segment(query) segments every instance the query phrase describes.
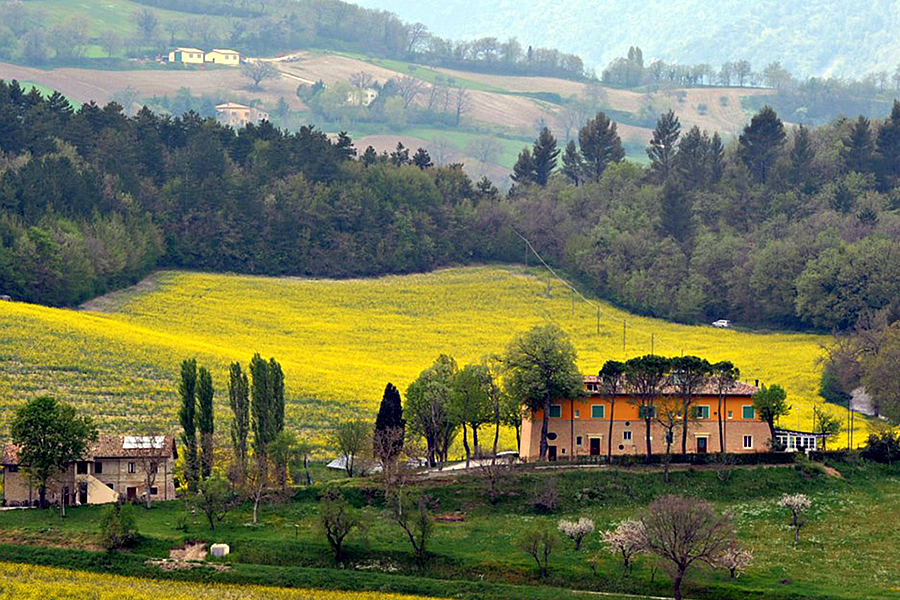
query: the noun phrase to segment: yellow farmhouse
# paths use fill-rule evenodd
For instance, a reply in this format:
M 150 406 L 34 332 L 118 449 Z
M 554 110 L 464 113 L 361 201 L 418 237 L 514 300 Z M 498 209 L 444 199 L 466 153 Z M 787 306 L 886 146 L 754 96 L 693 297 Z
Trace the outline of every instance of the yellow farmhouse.
M 179 62 L 187 64 L 203 64 L 205 60 L 206 55 L 204 51 L 196 48 L 184 47 L 179 47 L 169 53 L 169 62 Z
M 228 66 L 239 66 L 241 62 L 241 54 L 236 51 L 228 49 L 214 49 L 206 53 L 205 58 L 206 62 Z

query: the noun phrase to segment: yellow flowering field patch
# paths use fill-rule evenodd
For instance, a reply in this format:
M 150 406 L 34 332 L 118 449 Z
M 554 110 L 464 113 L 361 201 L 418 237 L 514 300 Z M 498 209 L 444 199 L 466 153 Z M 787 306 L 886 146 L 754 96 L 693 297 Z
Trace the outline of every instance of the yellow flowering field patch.
M 0 600 L 36 600 L 89 598 L 93 600 L 157 600 L 161 598 L 172 600 L 347 600 L 415 600 L 423 597 L 374 592 L 355 592 L 276 588 L 214 584 L 202 584 L 153 580 L 20 564 L 0 563 Z
M 219 414 L 227 416 L 227 366 L 234 360 L 246 365 L 254 352 L 279 359 L 285 369 L 288 399 L 288 419 L 294 427 L 319 429 L 342 418 L 375 412 L 386 382 L 392 382 L 402 390 L 441 353 L 452 354 L 460 364 L 503 350 L 512 338 L 534 325 L 552 321 L 569 333 L 578 351 L 580 368 L 587 373 L 597 372 L 604 361 L 653 352 L 669 355 L 695 354 L 713 361 L 728 359 L 740 367 L 744 380 L 783 384 L 795 409 L 783 425 L 810 427 L 818 389 L 822 336 L 791 333 L 758 333 L 674 324 L 656 319 L 638 317 L 602 303 L 599 335 L 597 309 L 539 271 L 510 266 L 484 266 L 441 270 L 433 273 L 354 280 L 314 280 L 163 271 L 134 288 L 90 303 L 82 310 L 66 310 L 16 303 L 0 303 L 0 402 L 5 410 L 39 393 L 51 393 L 80 405 L 118 431 L 133 426 L 133 415 L 149 414 L 176 423 L 176 379 L 181 359 L 193 356 L 214 370 Z M 863 440 L 864 422 L 860 420 L 856 440 Z

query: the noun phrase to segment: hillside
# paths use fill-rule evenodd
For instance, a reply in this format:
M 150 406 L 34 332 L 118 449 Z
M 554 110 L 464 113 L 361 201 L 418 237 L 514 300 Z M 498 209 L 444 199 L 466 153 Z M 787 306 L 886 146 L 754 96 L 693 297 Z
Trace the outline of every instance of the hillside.
M 619 1 L 598 3 L 588 0 L 519 2 L 512 0 L 358 0 L 359 5 L 391 10 L 406 20 L 422 22 L 439 35 L 470 39 L 491 36 L 499 38 L 518 37 L 523 44 L 548 45 L 581 55 L 588 65 L 601 69 L 633 45 L 643 47 L 645 57 L 661 58 L 668 62 L 720 64 L 727 61 L 748 60 L 759 70 L 772 61 L 780 61 L 785 68 L 800 75 L 827 75 L 846 76 L 881 70 L 894 71 L 900 46 L 895 34 L 900 23 L 900 3 L 896 0 L 877 0 L 873 2 L 828 0 L 778 2 L 774 0 L 725 0 L 712 5 L 701 0 L 634 2 Z
M 181 359 L 192 356 L 214 368 L 219 412 L 226 414 L 226 370 L 231 361 L 248 362 L 254 352 L 276 357 L 285 367 L 289 401 L 288 418 L 295 427 L 321 428 L 360 411 L 373 412 L 388 380 L 403 389 L 441 353 L 451 354 L 462 364 L 502 351 L 515 334 L 548 320 L 558 323 L 574 340 L 583 372 L 596 372 L 604 361 L 654 352 L 670 355 L 694 353 L 712 360 L 732 359 L 741 369 L 744 380 L 784 384 L 794 408 L 789 424 L 809 427 L 817 397 L 821 337 L 813 335 L 722 331 L 706 326 L 684 326 L 631 315 L 604 304 L 599 337 L 596 310 L 580 301 L 573 303 L 571 293 L 539 272 L 493 266 L 442 270 L 430 274 L 343 281 L 159 272 L 138 286 L 91 302 L 78 312 L 17 303 L 4 304 L 0 316 L 0 394 L 9 408 L 38 393 L 50 393 L 71 400 L 117 429 L 132 426 L 137 415 L 165 415 L 174 425 L 175 379 Z M 628 319 L 623 351 L 623 319 Z M 857 440 L 865 429 L 861 420 Z

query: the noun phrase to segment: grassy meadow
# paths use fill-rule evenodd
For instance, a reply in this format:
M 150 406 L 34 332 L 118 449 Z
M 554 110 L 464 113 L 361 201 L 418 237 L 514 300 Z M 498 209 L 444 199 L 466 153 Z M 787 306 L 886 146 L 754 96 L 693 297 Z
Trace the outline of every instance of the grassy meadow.
M 0 585 L 44 581 L 44 570 L 33 576 L 28 568 L 17 580 L 2 562 L 38 564 L 145 578 L 200 580 L 204 586 L 175 586 L 174 592 L 206 599 L 210 583 L 377 591 L 484 600 L 562 600 L 584 596 L 569 589 L 638 596 L 671 596 L 670 579 L 651 557 L 639 557 L 632 572 L 623 573 L 620 559 L 606 551 L 597 532 L 588 536 L 580 552 L 564 542 L 551 553 L 549 578 L 540 581 L 533 561 L 516 544 L 523 532 L 542 527 L 555 528 L 559 519 L 592 518 L 599 532 L 642 513 L 656 496 L 675 494 L 708 498 L 719 510 L 732 512 L 740 544 L 753 553 L 753 564 L 735 581 L 726 572 L 698 566 L 689 577 L 686 597 L 701 600 L 767 600 L 900 598 L 900 558 L 895 549 L 899 529 L 900 485 L 897 468 L 836 459 L 828 463 L 842 475 L 830 475 L 814 466 L 739 468 L 723 481 L 713 469 L 680 469 L 667 485 L 659 472 L 643 470 L 565 469 L 560 471 L 516 470 L 501 482 L 501 497 L 494 506 L 488 502 L 484 483 L 476 476 L 462 475 L 410 484 L 434 497 L 441 520 L 435 522 L 427 565 L 416 565 L 402 531 L 386 517 L 382 490 L 377 481 L 355 480 L 338 484 L 365 527 L 347 537 L 345 562 L 338 569 L 317 523 L 321 485 L 296 489 L 291 500 L 263 505 L 258 526 L 250 526 L 250 504 L 237 507 L 211 532 L 202 514 L 185 508 L 181 501 L 159 503 L 150 510 L 134 507 L 140 539 L 130 551 L 110 554 L 98 550 L 100 506 L 72 507 L 64 520 L 53 509 L 0 512 Z M 163 572 L 146 560 L 158 559 L 187 540 L 229 543 L 228 571 Z M 776 505 L 782 493 L 806 493 L 812 501 L 798 544 L 793 544 L 789 513 Z M 559 490 L 558 508 L 551 514 L 536 513 L 530 499 L 550 485 Z M 109 579 L 97 579 L 126 587 L 140 600 L 159 587 L 143 580 Z M 48 578 L 78 585 L 95 585 L 93 576 L 63 572 Z M 223 597 L 268 598 L 265 590 L 250 588 L 247 596 L 230 595 L 230 587 L 216 587 Z M 322 595 L 325 600 L 368 598 L 364 595 Z
M 740 367 L 744 380 L 783 384 L 795 409 L 784 425 L 810 427 L 813 407 L 817 402 L 822 336 L 790 333 L 758 333 L 682 325 L 631 315 L 601 302 L 600 335 L 597 331 L 597 310 L 539 271 L 509 265 L 446 269 L 431 273 L 357 280 L 314 280 L 163 271 L 134 287 L 93 301 L 79 311 L 16 303 L 0 303 L 0 397 L 7 410 L 40 393 L 50 393 L 75 403 L 104 421 L 106 429 L 128 429 L 141 414 L 176 422 L 176 378 L 181 360 L 193 356 L 213 369 L 220 415 L 227 415 L 227 367 L 233 360 L 247 364 L 255 351 L 278 359 L 285 367 L 290 425 L 314 430 L 355 415 L 370 416 L 376 409 L 386 382 L 392 382 L 402 390 L 441 353 L 451 354 L 461 365 L 503 350 L 514 336 L 540 323 L 555 322 L 573 338 L 583 373 L 596 372 L 606 359 L 622 359 L 655 351 L 664 355 L 695 354 L 714 360 L 730 359 Z M 860 419 L 856 440 L 862 440 L 866 424 Z

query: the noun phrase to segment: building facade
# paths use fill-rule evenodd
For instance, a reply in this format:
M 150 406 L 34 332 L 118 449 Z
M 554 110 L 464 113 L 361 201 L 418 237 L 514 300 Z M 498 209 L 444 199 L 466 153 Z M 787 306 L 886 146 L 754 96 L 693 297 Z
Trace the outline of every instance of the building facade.
M 232 102 L 216 105 L 217 117 L 218 121 L 225 125 L 239 129 L 251 123 L 255 124 L 268 119 L 269 117 L 268 113 L 252 107 Z
M 201 49 L 186 47 L 179 47 L 169 52 L 169 62 L 179 62 L 187 64 L 203 64 L 206 59 L 206 53 Z
M 147 493 L 154 502 L 175 499 L 174 469 L 177 452 L 174 436 L 123 436 L 101 435 L 95 443 L 91 444 L 83 460 L 74 462 L 47 484 L 46 501 L 52 504 L 64 503 L 68 506 L 109 503 L 120 500 L 135 501 L 146 499 Z M 4 506 L 33 506 L 39 504 L 39 491 L 19 462 L 17 447 L 8 443 L 2 455 Z
M 241 54 L 236 51 L 228 49 L 213 49 L 205 54 L 205 61 L 210 63 L 228 66 L 240 66 L 241 62 Z
M 613 455 L 645 455 L 647 451 L 646 424 L 635 396 L 627 392 L 616 395 L 614 403 L 600 393 L 600 382 L 597 376 L 587 376 L 584 396 L 551 404 L 548 433 L 548 460 L 569 460 L 592 456 L 606 456 L 611 439 Z M 752 397 L 759 388 L 737 381 L 724 393 L 722 415 L 725 444 L 724 451 L 730 453 L 764 452 L 771 449 L 769 425 L 759 419 L 754 408 Z M 690 417 L 687 421 L 687 453 L 721 452 L 719 433 L 719 396 L 712 383 L 706 383 L 693 397 Z M 666 450 L 666 429 L 657 417 L 672 411 L 678 415 L 671 447 L 672 453 L 680 453 L 684 420 L 680 417 L 681 399 L 673 386 L 666 386 L 651 408 L 650 446 L 652 454 L 664 454 Z M 526 409 L 523 413 L 520 456 L 525 460 L 537 460 L 539 456 L 543 410 L 531 411 Z

